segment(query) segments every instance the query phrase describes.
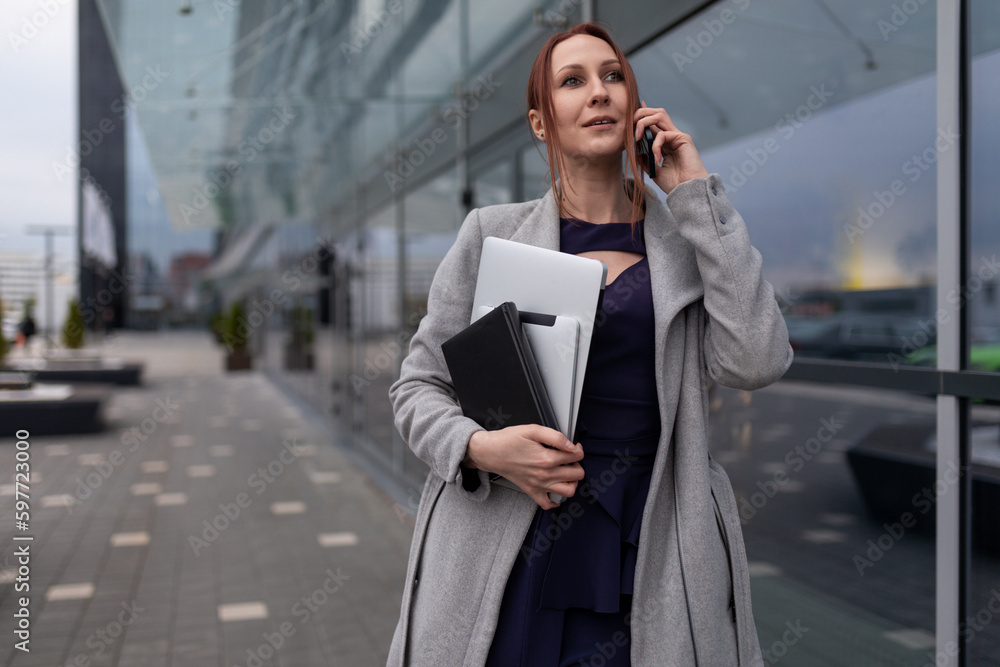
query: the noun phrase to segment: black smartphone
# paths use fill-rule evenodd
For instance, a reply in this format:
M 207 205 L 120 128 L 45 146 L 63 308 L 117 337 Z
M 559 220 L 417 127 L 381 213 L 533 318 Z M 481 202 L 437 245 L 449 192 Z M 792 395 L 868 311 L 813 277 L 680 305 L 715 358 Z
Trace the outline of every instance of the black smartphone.
M 656 174 L 656 166 L 653 148 L 654 135 L 651 129 L 646 127 L 641 138 L 636 143 L 636 149 L 639 156 L 646 158 L 646 169 L 650 178 L 655 178 Z

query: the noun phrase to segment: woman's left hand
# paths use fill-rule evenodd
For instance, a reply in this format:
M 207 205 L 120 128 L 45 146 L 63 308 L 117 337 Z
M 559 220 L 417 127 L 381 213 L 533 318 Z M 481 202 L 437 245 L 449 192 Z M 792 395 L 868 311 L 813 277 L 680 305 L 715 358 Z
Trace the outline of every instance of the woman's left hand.
M 635 140 L 642 136 L 645 128 L 649 127 L 654 132 L 653 154 L 658 164 L 654 182 L 668 195 L 677 185 L 695 178 L 705 177 L 709 175 L 690 136 L 679 131 L 663 108 L 648 108 L 643 101 L 640 108 L 635 111 L 634 118 L 636 129 Z

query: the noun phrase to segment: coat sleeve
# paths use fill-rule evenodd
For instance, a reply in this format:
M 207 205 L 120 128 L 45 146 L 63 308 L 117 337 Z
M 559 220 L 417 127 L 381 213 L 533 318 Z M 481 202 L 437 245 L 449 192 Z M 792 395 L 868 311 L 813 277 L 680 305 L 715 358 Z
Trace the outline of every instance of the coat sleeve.
M 698 268 L 704 285 L 704 305 L 708 319 L 704 341 L 705 357 L 710 376 L 721 384 L 740 389 L 755 389 L 768 385 L 781 377 L 792 362 L 793 353 L 789 344 L 786 326 L 777 303 L 772 286 L 761 277 L 761 254 L 751 245 L 746 225 L 727 197 L 720 176 L 714 173 L 706 178 L 693 179 L 675 187 L 667 197 L 667 204 L 678 225 L 679 233 L 694 246 Z
M 466 327 L 470 321 L 483 240 L 478 209 L 470 212 L 461 227 L 455 243 L 447 253 L 435 273 L 428 295 L 427 311 L 410 342 L 409 352 L 402 364 L 399 378 L 391 385 L 389 392 L 396 427 L 415 455 L 427 464 L 435 474 L 449 483 L 456 483 L 471 500 L 484 500 L 489 491 L 489 476 L 484 472 L 465 469 L 459 466 L 466 455 L 468 442 L 472 434 L 483 427 L 464 416 L 457 401 L 450 375 L 441 350 L 442 343 Z

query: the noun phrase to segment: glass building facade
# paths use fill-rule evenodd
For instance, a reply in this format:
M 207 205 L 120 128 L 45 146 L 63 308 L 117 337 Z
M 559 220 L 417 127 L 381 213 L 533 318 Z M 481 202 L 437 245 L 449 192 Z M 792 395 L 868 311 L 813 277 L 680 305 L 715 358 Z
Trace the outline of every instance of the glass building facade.
M 745 220 L 787 319 L 797 360 L 784 381 L 752 394 L 719 387 L 713 390 L 711 451 L 732 476 L 751 564 L 756 620 L 767 662 L 794 665 L 991 665 L 1000 663 L 1000 374 L 1000 203 L 995 185 L 1000 146 L 1000 8 L 993 2 L 723 0 L 670 2 L 418 0 L 326 1 L 177 0 L 164 3 L 96 0 L 157 181 L 129 197 L 180 229 L 217 237 L 217 254 L 204 279 L 221 304 L 243 302 L 256 364 L 322 415 L 405 509 L 414 509 L 426 470 L 395 432 L 387 393 L 425 309 L 430 279 L 470 208 L 537 198 L 548 189 L 548 168 L 524 121 L 523 90 L 534 55 L 549 34 L 591 17 L 606 23 L 630 58 L 646 105 L 666 108 L 677 125 L 692 136 L 709 170 L 718 173 Z M 809 628 L 790 641 L 788 627 Z

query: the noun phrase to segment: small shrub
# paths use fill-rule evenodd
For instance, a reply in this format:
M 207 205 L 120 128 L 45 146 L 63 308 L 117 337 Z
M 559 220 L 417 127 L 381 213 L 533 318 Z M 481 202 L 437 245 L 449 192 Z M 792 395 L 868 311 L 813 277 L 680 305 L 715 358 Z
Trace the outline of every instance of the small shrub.
M 84 333 L 85 323 L 78 303 L 75 299 L 71 299 L 69 303 L 69 310 L 67 318 L 62 330 L 61 339 L 64 346 L 69 349 L 78 349 L 83 347 L 84 341 Z

